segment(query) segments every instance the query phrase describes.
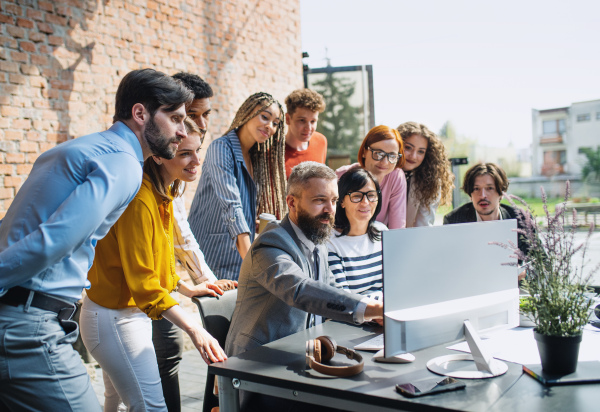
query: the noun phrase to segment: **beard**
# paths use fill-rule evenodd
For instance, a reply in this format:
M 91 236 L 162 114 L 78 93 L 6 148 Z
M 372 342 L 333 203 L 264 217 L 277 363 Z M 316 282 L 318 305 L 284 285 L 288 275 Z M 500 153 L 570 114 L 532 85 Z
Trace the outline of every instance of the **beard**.
M 175 142 L 181 142 L 181 138 L 177 137 L 169 138 L 162 132 L 156 124 L 153 116 L 143 132 L 143 136 L 152 154 L 165 159 L 173 159 L 176 153 L 177 148 L 172 148 L 170 145 Z
M 306 237 L 316 245 L 324 244 L 329 239 L 334 223 L 334 215 L 327 213 L 323 213 L 313 217 L 306 211 L 304 209 L 298 208 L 297 218 L 298 222 L 298 226 L 302 231 Z M 319 221 L 323 219 L 328 219 L 329 223 L 324 224 Z

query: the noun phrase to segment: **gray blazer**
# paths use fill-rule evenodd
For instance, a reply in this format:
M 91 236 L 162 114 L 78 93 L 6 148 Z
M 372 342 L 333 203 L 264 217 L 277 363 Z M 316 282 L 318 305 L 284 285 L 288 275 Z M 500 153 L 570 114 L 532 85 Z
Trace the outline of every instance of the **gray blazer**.
M 267 227 L 253 243 L 243 262 L 240 273 L 236 306 L 224 349 L 228 356 L 234 356 L 248 350 L 306 329 L 308 312 L 333 319 L 352 323 L 354 310 L 363 297 L 344 291 L 333 286 L 334 278 L 327 265 L 327 249 L 325 245 L 318 246 L 320 253 L 320 281 L 311 278 L 310 262 L 303 251 L 304 247 L 296 235 L 287 215 L 280 224 L 271 223 Z

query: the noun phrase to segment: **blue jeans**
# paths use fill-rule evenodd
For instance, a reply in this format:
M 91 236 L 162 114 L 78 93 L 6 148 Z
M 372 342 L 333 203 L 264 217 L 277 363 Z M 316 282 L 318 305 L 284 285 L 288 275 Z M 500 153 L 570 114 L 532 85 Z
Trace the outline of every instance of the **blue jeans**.
M 15 307 L 0 303 L 0 410 L 22 411 L 26 410 L 47 411 L 100 411 L 100 405 L 91 385 L 90 379 L 78 353 L 71 347 L 78 335 L 78 324 L 71 320 L 59 320 L 56 313 L 22 305 Z

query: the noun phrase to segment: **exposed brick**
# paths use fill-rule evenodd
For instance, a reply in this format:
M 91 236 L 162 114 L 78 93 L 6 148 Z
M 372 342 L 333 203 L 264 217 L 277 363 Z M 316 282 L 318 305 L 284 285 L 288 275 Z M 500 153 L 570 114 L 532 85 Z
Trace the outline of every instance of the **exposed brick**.
M 17 18 L 17 26 L 30 29 L 34 27 L 34 24 L 32 20 L 21 18 Z
M 34 31 L 30 31 L 32 32 L 29 32 L 29 40 L 30 40 L 35 43 L 37 43 L 41 42 L 45 40 L 47 36 L 43 33 Z
M 40 154 L 66 139 L 69 134 L 79 136 L 108 127 L 112 122 L 115 93 L 122 77 L 133 68 L 152 67 L 167 73 L 186 71 L 199 73 L 219 91 L 212 102 L 215 113 L 211 121 L 210 131 L 213 137 L 225 129 L 244 97 L 259 89 L 267 88 L 279 99 L 302 84 L 301 68 L 298 0 L 280 0 L 277 5 L 280 9 L 258 15 L 248 0 L 213 1 L 189 0 L 174 2 L 167 0 L 125 0 L 120 2 L 61 0 L 6 0 L 0 2 L 0 157 L 0 188 L 6 177 L 18 177 L 24 180 L 31 170 L 31 166 Z M 275 61 L 266 61 L 250 51 L 257 49 L 258 45 L 274 51 Z M 0 217 L 5 212 L 7 200 L 0 200 Z M 194 194 L 195 185 L 185 195 L 189 203 Z M 276 6 L 271 0 L 265 0 L 265 7 Z M 91 43 L 90 51 L 81 48 Z M 16 192 L 11 186 L 11 200 Z
M 48 63 L 48 58 L 45 56 L 35 54 L 37 55 L 31 55 L 31 63 L 38 66 L 46 66 Z
M 10 141 L 2 140 L 0 140 L 0 152 L 2 152 L 11 153 L 16 151 L 16 147 L 14 142 Z M 0 153 L 0 155 L 0 160 L 2 157 Z
M 54 33 L 54 30 L 50 24 L 43 22 L 38 22 L 37 24 L 39 32 L 50 34 Z
M 19 164 L 21 165 L 17 165 L 17 174 L 22 175 L 29 175 L 30 171 L 31 172 L 33 165 L 31 164 Z
M 26 16 L 31 19 L 39 21 L 43 20 L 43 15 L 42 11 L 30 8 L 29 7 L 26 11 Z
M 46 22 L 61 26 L 65 26 L 67 21 L 66 17 L 59 16 L 54 14 L 47 14 L 46 17 Z
M 22 52 L 12 51 L 10 55 L 12 60 L 18 62 L 27 62 L 28 55 L 27 54 Z
M 14 119 L 12 122 L 12 128 L 17 129 L 26 130 L 30 130 L 31 128 L 31 120 L 27 119 Z
M 55 143 L 51 143 L 43 142 L 41 143 L 40 144 L 40 149 L 43 153 L 44 152 L 56 146 L 56 144 Z
M 8 72 L 17 73 L 19 70 L 19 66 L 17 63 L 9 61 L 0 61 L 0 71 L 3 72 Z
M 25 36 L 25 30 L 24 28 L 11 25 L 7 25 L 6 28 L 7 33 L 11 36 L 15 38 L 24 38 Z
M 48 43 L 54 46 L 59 46 L 63 45 L 64 42 L 62 37 L 53 35 L 49 35 L 51 36 L 48 36 Z
M 10 188 L 0 188 L 0 199 L 9 199 L 13 197 L 14 189 Z
M 19 186 L 22 184 L 22 180 L 20 177 L 14 176 L 6 176 L 4 179 L 4 186 L 8 188 L 12 187 L 13 188 L 21 187 Z
M 13 38 L 12 37 L 0 36 L 0 46 L 2 46 L 7 47 L 12 49 L 16 49 L 18 45 L 18 42 Z
M 39 70 L 36 66 L 32 65 L 25 64 L 21 64 L 20 67 L 20 69 L 21 73 L 32 76 L 37 75 L 39 74 Z
M 10 4 L 10 3 L 5 5 L 5 10 L 8 14 L 12 14 L 16 16 L 21 16 L 22 14 L 22 8 L 19 6 L 15 4 Z
M 10 130 L 6 130 L 4 131 L 5 139 L 10 140 L 22 140 L 23 138 L 23 132 L 21 131 Z
M 15 20 L 13 16 L 8 15 L 1 13 L 0 14 L 0 23 L 5 24 L 13 24 Z
M 6 163 L 24 163 L 25 159 L 25 155 L 22 153 L 7 153 L 6 156 Z
M 41 154 L 42 153 L 28 153 L 26 157 L 26 162 L 29 163 L 33 164 Z
M 26 152 L 24 153 L 33 152 L 38 152 L 39 148 L 38 143 L 34 142 L 25 141 L 21 141 L 20 144 L 20 148 L 21 152 Z
M 26 84 L 26 77 L 22 75 L 18 74 L 11 73 L 10 75 L 9 73 L 9 79 L 10 83 L 17 84 Z
M 26 41 L 23 41 L 19 43 L 21 50 L 28 52 L 35 52 L 36 50 L 34 43 Z
M 43 1 L 39 1 L 38 3 L 38 7 L 42 10 L 50 12 L 54 11 L 53 10 L 53 6 L 52 2 Z
M 16 107 L 6 106 L 2 106 L 0 109 L 0 114 L 4 117 L 16 117 L 20 115 L 20 109 Z
M 0 163 L 0 174 L 1 174 L 7 175 L 13 173 L 13 165 L 5 164 Z

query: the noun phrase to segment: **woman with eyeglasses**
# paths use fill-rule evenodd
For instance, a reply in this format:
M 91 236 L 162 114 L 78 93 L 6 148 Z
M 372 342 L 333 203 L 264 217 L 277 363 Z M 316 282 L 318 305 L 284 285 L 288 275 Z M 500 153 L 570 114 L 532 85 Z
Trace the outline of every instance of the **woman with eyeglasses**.
M 400 125 L 398 129 L 404 144 L 405 160 L 402 167 L 406 177 L 408 194 L 406 212 L 406 227 L 434 226 L 436 211 L 439 205 L 451 204 L 454 175 L 450 169 L 451 165 L 442 142 L 435 134 L 424 125 L 413 122 L 407 122 Z
M 379 300 L 382 296 L 382 254 L 381 231 L 388 230 L 386 226 L 375 219 L 381 208 L 381 201 L 382 195 L 378 182 L 370 172 L 358 166 L 352 166 L 338 181 L 339 198 L 337 204 L 335 220 L 335 228 L 330 237 L 328 244 L 328 264 L 335 277 L 336 286 L 350 292 L 368 296 Z
M 380 210 L 376 216 L 376 220 L 384 224 L 390 229 L 406 228 L 406 207 L 407 189 L 405 176 L 402 168 L 404 164 L 404 148 L 399 131 L 384 125 L 375 127 L 368 132 L 358 151 L 358 163 L 339 168 L 336 172 L 339 178 L 351 168 L 359 165 L 371 173 L 379 183 L 381 189 Z

